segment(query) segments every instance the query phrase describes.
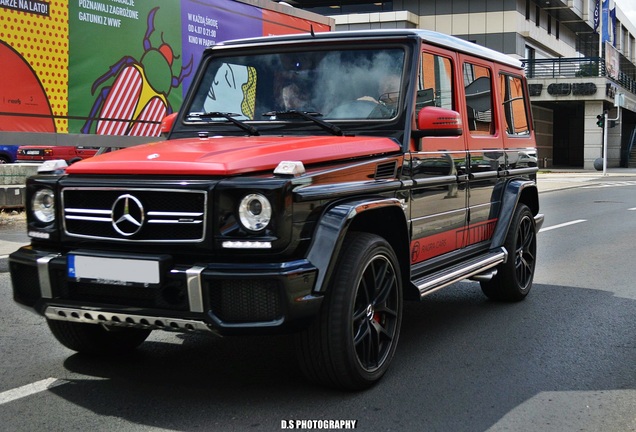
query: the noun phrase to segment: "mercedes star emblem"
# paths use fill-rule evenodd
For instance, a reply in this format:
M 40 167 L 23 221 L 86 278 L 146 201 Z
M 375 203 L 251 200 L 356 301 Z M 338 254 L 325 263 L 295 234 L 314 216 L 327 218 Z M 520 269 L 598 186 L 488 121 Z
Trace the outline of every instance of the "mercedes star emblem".
M 118 197 L 115 201 L 111 210 L 112 214 L 111 218 L 113 227 L 117 232 L 123 236 L 129 237 L 132 236 L 140 231 L 144 222 L 145 215 L 142 203 L 135 197 L 129 194 L 125 194 Z

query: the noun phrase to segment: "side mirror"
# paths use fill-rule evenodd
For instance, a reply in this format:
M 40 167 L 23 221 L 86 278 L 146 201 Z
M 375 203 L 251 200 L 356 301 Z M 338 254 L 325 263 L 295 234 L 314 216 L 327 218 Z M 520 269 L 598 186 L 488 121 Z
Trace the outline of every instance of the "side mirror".
M 458 112 L 452 110 L 438 107 L 428 106 L 421 109 L 418 114 L 417 123 L 417 129 L 412 131 L 412 137 L 418 140 L 418 148 L 421 149 L 421 137 L 438 137 L 461 136 L 463 132 L 461 116 Z
M 174 112 L 164 117 L 161 123 L 161 135 L 166 137 L 172 128 L 176 118 L 178 112 Z

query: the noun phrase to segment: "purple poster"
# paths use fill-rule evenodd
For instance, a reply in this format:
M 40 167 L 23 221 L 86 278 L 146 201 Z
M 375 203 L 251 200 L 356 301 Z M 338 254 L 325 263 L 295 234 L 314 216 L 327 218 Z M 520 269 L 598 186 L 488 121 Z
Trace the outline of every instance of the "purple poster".
M 206 47 L 222 41 L 233 39 L 259 36 L 263 36 L 262 13 L 259 8 L 241 3 L 227 0 L 183 0 L 181 4 L 182 36 L 182 51 L 184 58 L 193 58 L 196 66 L 200 60 L 203 51 Z M 192 79 L 192 76 L 185 78 L 183 85 L 184 97 Z

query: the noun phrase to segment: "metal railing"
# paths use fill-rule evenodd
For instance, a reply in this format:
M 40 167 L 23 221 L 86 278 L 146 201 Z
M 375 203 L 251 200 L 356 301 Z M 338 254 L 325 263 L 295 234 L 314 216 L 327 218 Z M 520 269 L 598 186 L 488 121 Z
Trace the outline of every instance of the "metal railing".
M 523 60 L 525 67 L 526 76 L 531 79 L 534 78 L 565 78 L 588 77 L 606 77 L 630 92 L 636 94 L 636 80 L 625 73 L 619 72 L 618 77 L 615 78 L 607 76 L 606 69 L 605 60 L 598 57 L 584 57 L 580 58 L 557 58 L 549 59 Z
M 632 93 L 636 94 L 636 80 L 633 79 L 628 75 L 620 71 L 618 77 L 615 81 L 624 88 L 631 92 Z
M 582 77 L 602 77 L 606 75 L 605 60 L 598 57 L 574 58 L 565 58 L 561 58 L 528 60 L 524 60 L 526 74 L 528 78 L 556 78 L 561 77 L 565 78 Z

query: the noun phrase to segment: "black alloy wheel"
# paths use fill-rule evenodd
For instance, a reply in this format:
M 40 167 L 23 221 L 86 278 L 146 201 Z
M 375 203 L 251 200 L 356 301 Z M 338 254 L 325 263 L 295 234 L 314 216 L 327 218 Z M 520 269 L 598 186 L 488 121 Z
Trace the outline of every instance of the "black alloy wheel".
M 397 259 L 393 250 L 386 240 L 374 234 L 354 232 L 346 236 L 329 290 L 326 294 L 320 314 L 311 327 L 297 336 L 297 351 L 302 369 L 311 380 L 332 387 L 348 390 L 361 390 L 372 386 L 386 373 L 393 358 L 399 337 L 402 315 L 402 282 Z
M 529 208 L 523 204 L 519 204 L 517 208 L 504 244 L 505 248 L 509 254 L 507 261 L 498 266 L 496 275 L 490 280 L 480 282 L 483 293 L 492 300 L 503 301 L 519 301 L 524 299 L 530 291 L 532 285 L 536 263 L 537 239 L 536 226 L 533 215 Z

